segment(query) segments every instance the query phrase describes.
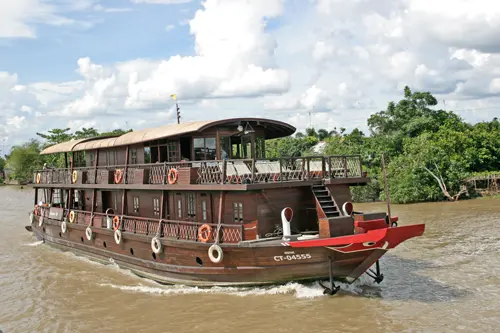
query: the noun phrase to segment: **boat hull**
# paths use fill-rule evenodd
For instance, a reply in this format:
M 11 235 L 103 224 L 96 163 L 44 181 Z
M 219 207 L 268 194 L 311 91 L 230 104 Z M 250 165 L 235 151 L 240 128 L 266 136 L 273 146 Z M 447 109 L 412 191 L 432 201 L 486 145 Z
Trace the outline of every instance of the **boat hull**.
M 115 263 L 122 268 L 127 269 L 142 277 L 148 278 L 164 284 L 179 284 L 197 286 L 242 286 L 286 283 L 292 281 L 320 280 L 330 278 L 330 259 L 332 263 L 332 275 L 336 280 L 353 282 L 378 260 L 388 250 L 380 247 L 345 253 L 331 247 L 315 247 L 293 248 L 281 241 L 273 241 L 242 245 L 230 244 L 221 244 L 224 256 L 222 262 L 217 264 L 211 262 L 208 256 L 209 244 L 171 239 L 162 239 L 163 252 L 154 256 L 150 245 L 151 237 L 124 233 L 121 244 L 115 244 L 112 230 L 95 228 L 92 240 L 88 241 L 85 235 L 85 226 L 70 224 L 65 234 L 61 232 L 60 222 L 45 218 L 43 225 L 33 224 L 32 229 L 37 238 L 64 251 L 69 251 L 103 263 Z

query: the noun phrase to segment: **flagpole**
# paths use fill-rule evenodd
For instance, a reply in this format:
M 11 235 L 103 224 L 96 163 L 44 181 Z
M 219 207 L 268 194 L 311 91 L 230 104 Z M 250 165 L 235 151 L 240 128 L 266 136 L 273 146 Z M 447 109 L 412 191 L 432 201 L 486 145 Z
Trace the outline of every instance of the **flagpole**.
M 180 115 L 180 111 L 178 110 L 180 110 L 178 106 L 178 102 L 176 100 L 176 104 L 177 118 L 177 123 L 180 124 L 180 117 L 181 119 Z

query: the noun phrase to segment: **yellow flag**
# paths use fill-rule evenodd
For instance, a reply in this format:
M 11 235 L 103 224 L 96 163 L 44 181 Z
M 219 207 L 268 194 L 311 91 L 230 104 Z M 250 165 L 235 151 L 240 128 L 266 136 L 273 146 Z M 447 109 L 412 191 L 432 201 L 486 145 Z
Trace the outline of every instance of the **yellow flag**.
M 176 94 L 171 94 L 170 97 L 174 100 L 178 99 L 177 98 Z

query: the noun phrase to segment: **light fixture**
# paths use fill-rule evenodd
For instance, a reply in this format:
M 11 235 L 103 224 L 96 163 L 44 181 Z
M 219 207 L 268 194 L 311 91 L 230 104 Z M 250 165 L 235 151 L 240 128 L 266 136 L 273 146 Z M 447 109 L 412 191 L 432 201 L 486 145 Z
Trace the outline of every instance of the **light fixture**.
M 247 122 L 245 128 L 244 134 L 247 134 L 255 132 L 251 125 L 250 126 L 249 122 Z
M 237 129 L 239 132 L 243 131 L 243 127 L 240 123 L 240 125 L 238 125 Z

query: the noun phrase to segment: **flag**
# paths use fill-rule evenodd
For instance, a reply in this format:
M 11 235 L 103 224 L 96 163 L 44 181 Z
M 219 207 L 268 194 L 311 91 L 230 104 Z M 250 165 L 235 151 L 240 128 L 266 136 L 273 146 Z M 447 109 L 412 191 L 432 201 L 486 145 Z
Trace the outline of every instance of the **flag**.
M 174 100 L 178 99 L 177 98 L 176 94 L 171 94 L 170 97 Z

